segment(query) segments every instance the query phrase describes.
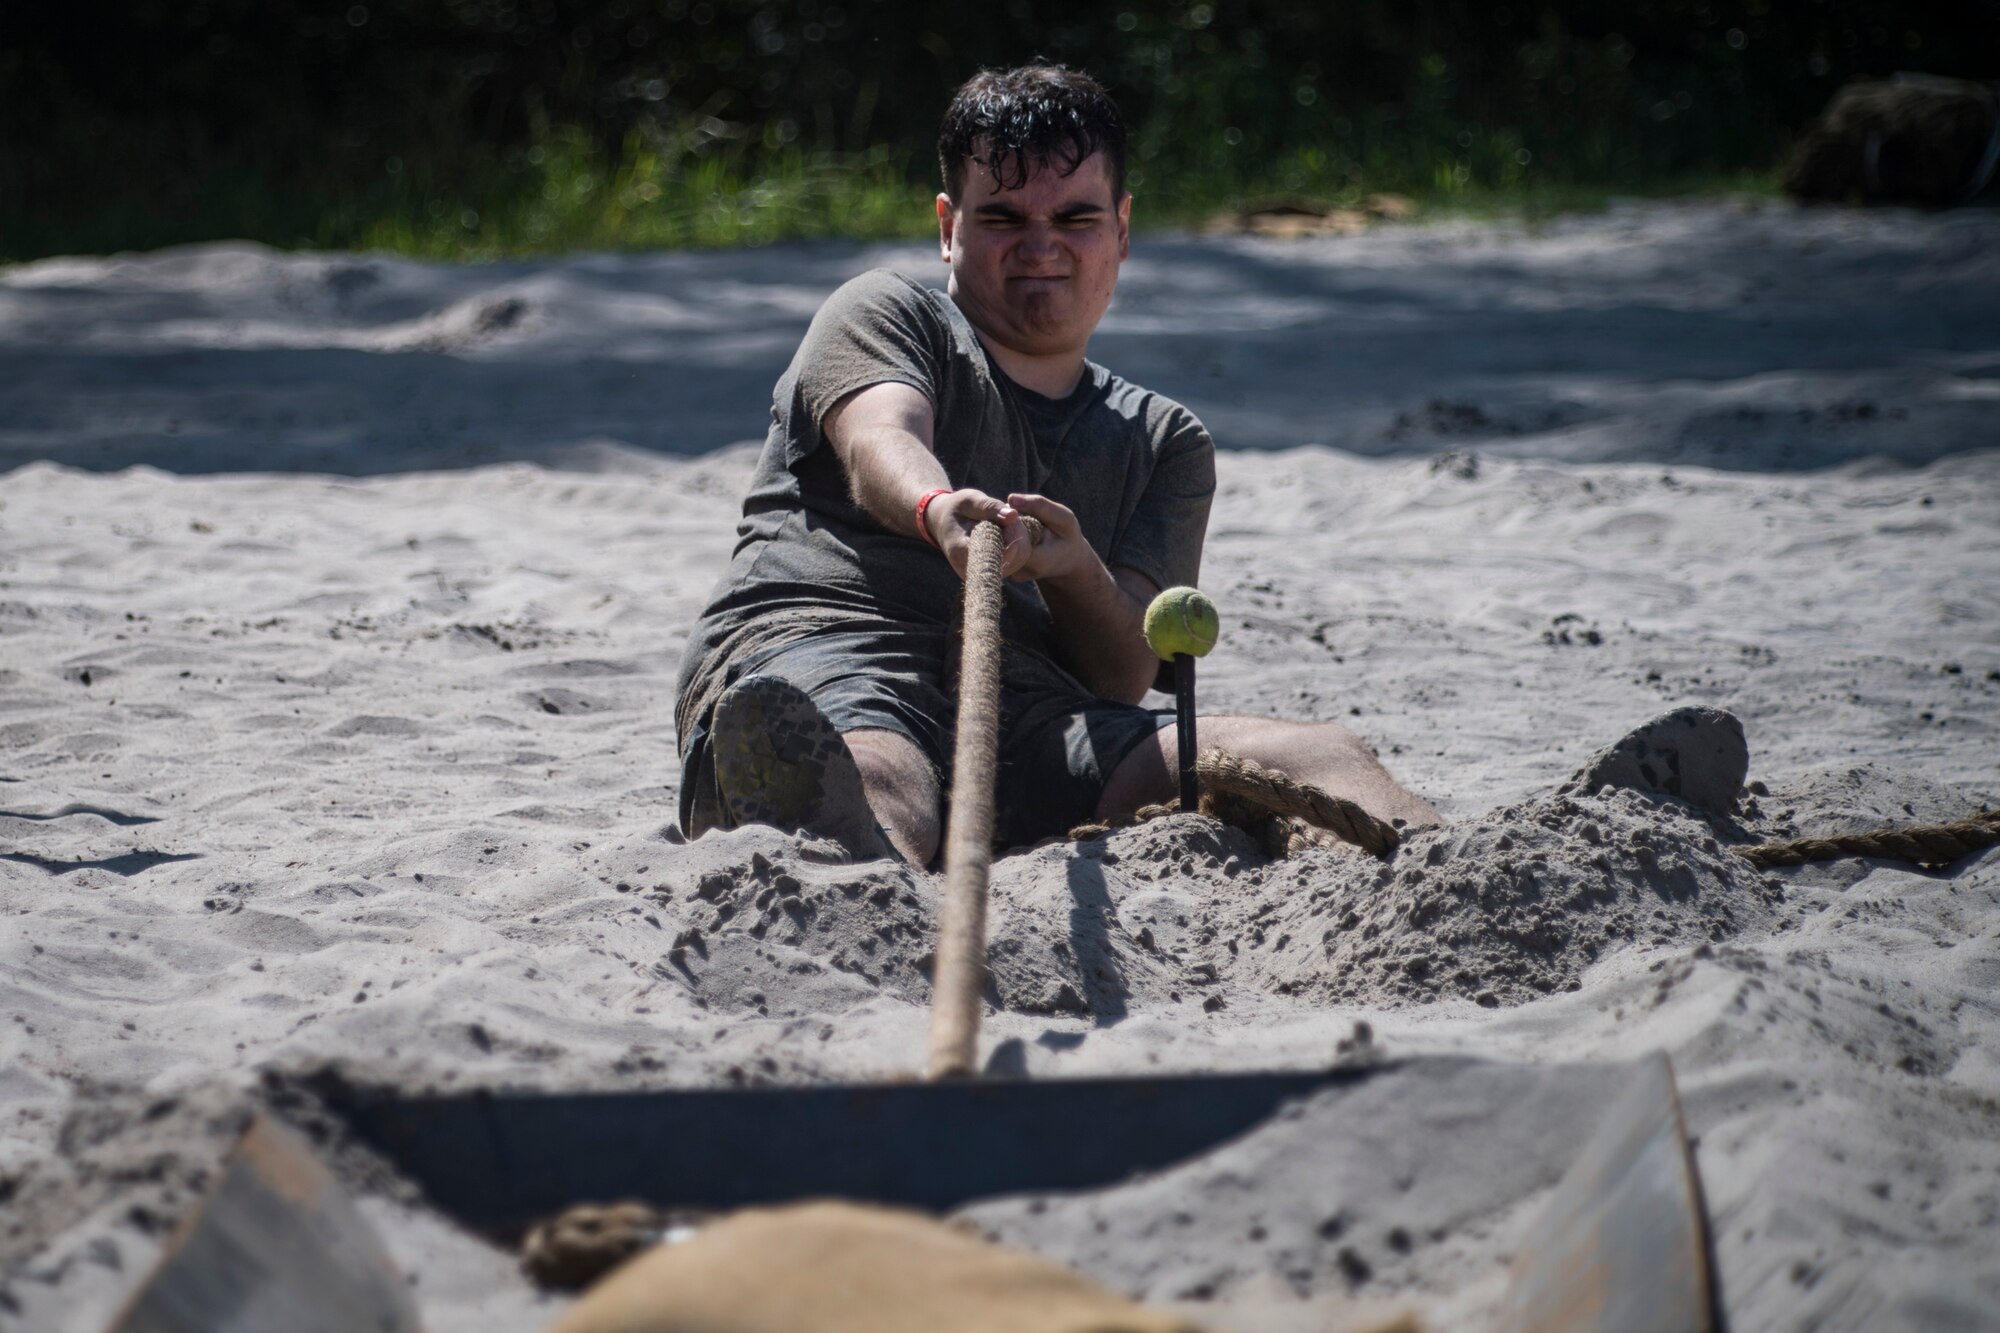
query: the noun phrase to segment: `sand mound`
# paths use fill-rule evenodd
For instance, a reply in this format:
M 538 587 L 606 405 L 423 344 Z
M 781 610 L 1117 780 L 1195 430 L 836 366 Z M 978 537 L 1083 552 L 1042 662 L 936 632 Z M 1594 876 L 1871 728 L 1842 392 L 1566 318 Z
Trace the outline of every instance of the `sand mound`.
M 885 860 L 852 867 L 838 863 L 835 847 L 754 827 L 699 839 L 646 874 L 613 885 L 643 904 L 630 909 L 658 922 L 668 945 L 652 973 L 684 984 L 696 1005 L 719 1012 L 783 1017 L 845 1007 L 877 994 L 927 1005 L 934 927 L 943 878 Z M 1180 947 L 1188 918 L 1202 898 L 1227 887 L 1240 869 L 1265 862 L 1248 836 L 1209 819 L 1158 822 L 1120 835 L 1120 846 L 1053 844 L 999 859 L 993 867 L 990 890 L 988 1002 L 1007 1012 L 1115 1021 L 1137 1004 L 1180 999 L 1187 989 L 1213 983 L 1215 970 L 1185 958 Z
M 1834 836 L 1914 824 L 1945 823 L 1959 820 L 1988 805 L 1972 800 L 1963 788 L 1937 782 L 1921 774 L 1877 764 L 1836 764 L 1817 767 L 1768 787 L 1745 812 L 1762 838 L 1772 840 Z
M 640 892 L 670 933 L 671 943 L 654 969 L 660 977 L 681 979 L 696 1006 L 716 1011 L 786 1017 L 842 1009 L 880 991 L 923 1004 L 926 1000 L 938 885 L 929 877 L 890 860 L 855 866 L 842 864 L 835 846 L 752 827 L 700 838 Z
M 1196 932 L 1210 960 L 1229 981 L 1308 1000 L 1393 1005 L 1462 997 L 1486 1006 L 1521 1003 L 1554 992 L 1580 989 L 1583 970 L 1615 949 L 1634 942 L 1654 946 L 1720 941 L 1767 920 L 1782 891 L 1722 845 L 1713 829 L 1688 807 L 1624 790 L 1597 797 L 1557 795 L 1412 837 L 1387 865 L 1336 852 L 1311 852 L 1262 872 L 1267 881 L 1292 885 L 1290 893 L 1265 892 L 1212 901 Z
M 1199 817 L 1160 819 L 1057 856 L 1064 873 L 1029 875 L 1025 882 L 1069 888 L 1073 922 L 1102 919 L 1090 972 L 1104 993 L 1086 1006 L 1072 990 L 1067 1009 L 1106 1014 L 1127 982 L 1117 969 L 1138 945 L 1149 985 L 1178 1000 L 1180 988 L 1221 984 L 1204 1003 L 1212 1009 L 1224 1006 L 1223 989 L 1238 986 L 1311 1002 L 1420 1003 L 1457 996 L 1490 1007 L 1580 987 L 1582 970 L 1618 946 L 1715 943 L 1768 919 L 1783 891 L 1722 845 L 1749 837 L 1733 816 L 1748 758 L 1740 721 L 1720 709 L 1683 707 L 1659 716 L 1596 754 L 1571 780 L 1540 800 L 1413 836 L 1386 862 L 1336 848 L 1271 863 L 1244 834 Z M 1126 900 L 1141 881 L 1160 885 L 1127 909 L 1140 923 L 1122 950 L 1112 940 L 1124 927 L 1110 899 Z
M 1181 948 L 1187 921 L 1205 899 L 1229 891 L 1240 868 L 1265 862 L 1248 835 L 1195 815 L 1154 821 L 1111 837 L 1078 844 L 1059 843 L 1001 860 L 994 868 L 990 930 L 991 997 L 1004 1008 L 1032 1014 L 1088 1014 L 1100 1021 L 1115 1021 L 1136 1004 L 1180 1000 L 1190 989 L 1211 983 L 1215 975 Z

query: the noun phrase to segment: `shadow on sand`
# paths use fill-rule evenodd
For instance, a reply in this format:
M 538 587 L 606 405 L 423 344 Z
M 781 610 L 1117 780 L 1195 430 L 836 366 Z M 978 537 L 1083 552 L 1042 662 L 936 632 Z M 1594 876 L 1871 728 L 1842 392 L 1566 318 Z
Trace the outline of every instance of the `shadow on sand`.
M 1223 448 L 1271 449 L 1320 442 L 1365 455 L 1426 457 L 1456 448 L 1583 461 L 1653 461 L 1788 471 L 1876 456 L 1913 464 L 1992 444 L 1982 425 L 2000 369 L 2000 268 L 1978 256 L 2000 249 L 1994 215 L 1895 216 L 1688 204 L 1568 221 L 1547 231 L 1399 228 L 1356 238 L 1303 242 L 1143 237 L 1091 355 L 1128 378 L 1180 399 L 1202 416 Z M 38 460 L 99 471 L 144 465 L 184 474 L 242 471 L 375 475 L 522 461 L 585 470 L 702 453 L 763 436 L 772 388 L 820 301 L 847 276 L 883 264 L 941 283 L 945 272 L 928 247 L 821 244 L 716 254 L 588 255 L 531 264 L 442 266 L 371 257 L 284 254 L 244 245 L 203 246 L 102 260 L 54 260 L 0 272 L 0 471 Z

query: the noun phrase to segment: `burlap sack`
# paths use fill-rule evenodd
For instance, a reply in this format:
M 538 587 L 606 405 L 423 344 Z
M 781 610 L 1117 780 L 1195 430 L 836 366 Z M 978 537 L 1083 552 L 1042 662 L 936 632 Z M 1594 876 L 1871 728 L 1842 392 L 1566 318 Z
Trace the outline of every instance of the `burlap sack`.
M 1201 1333 L 1195 1325 L 1146 1309 L 1037 1256 L 1001 1248 L 914 1212 L 839 1203 L 811 1203 L 735 1213 L 685 1242 L 657 1247 L 619 1268 L 574 1305 L 550 1333 Z

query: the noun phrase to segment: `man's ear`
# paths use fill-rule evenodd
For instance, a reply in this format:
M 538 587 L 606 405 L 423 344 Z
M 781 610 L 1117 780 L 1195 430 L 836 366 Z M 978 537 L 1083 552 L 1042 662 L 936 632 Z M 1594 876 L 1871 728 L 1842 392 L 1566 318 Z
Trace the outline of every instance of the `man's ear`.
M 939 224 L 941 257 L 948 265 L 951 261 L 956 218 L 953 204 L 949 194 L 939 193 L 936 197 L 936 210 Z
M 1132 196 L 1128 190 L 1120 199 L 1117 208 L 1119 240 L 1119 257 L 1121 261 L 1129 258 L 1130 248 L 1130 217 Z

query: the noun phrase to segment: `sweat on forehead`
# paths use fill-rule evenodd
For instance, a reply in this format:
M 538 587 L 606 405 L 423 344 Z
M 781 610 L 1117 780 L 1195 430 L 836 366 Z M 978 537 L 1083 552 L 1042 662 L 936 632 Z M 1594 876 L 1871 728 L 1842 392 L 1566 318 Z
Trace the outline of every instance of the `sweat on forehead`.
M 982 143 L 980 150 L 969 157 L 968 161 L 985 172 L 997 190 L 1005 191 L 1023 188 L 1032 176 L 1047 169 L 1064 178 L 1074 175 L 1091 154 L 1075 146 L 1060 146 L 1044 152 L 1022 147 L 993 147 Z

